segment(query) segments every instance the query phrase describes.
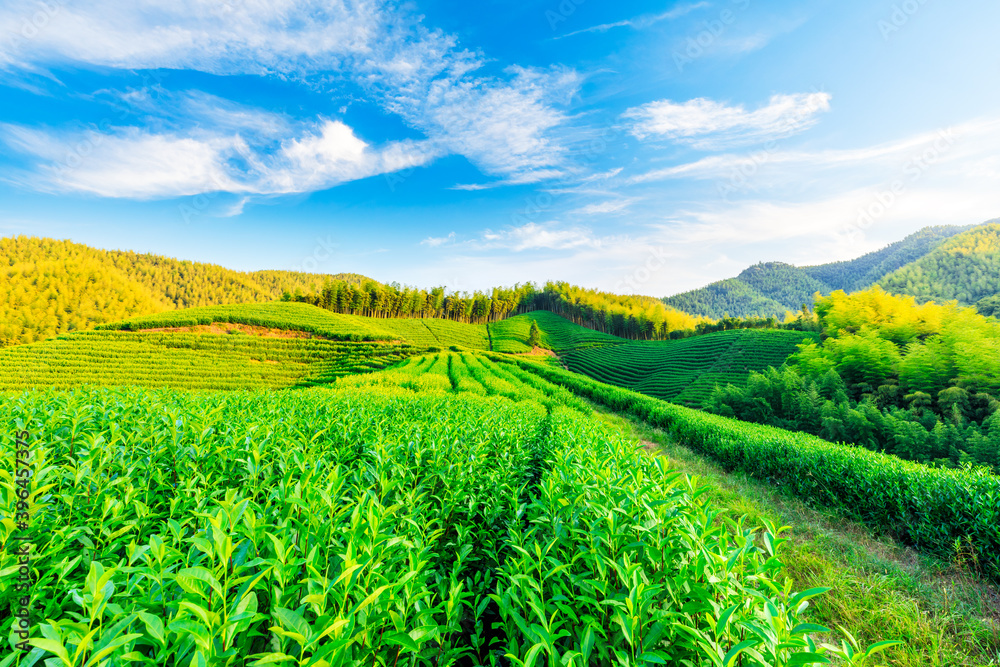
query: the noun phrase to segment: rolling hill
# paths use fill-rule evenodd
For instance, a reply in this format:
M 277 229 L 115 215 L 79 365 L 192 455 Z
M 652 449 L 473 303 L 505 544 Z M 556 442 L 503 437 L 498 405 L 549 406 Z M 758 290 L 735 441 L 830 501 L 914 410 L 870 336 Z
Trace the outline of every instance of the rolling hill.
M 373 318 L 335 313 L 304 303 L 272 302 L 186 309 L 142 316 L 104 325 L 93 331 L 72 332 L 47 341 L 0 349 L 0 391 L 42 387 L 71 388 L 89 384 L 198 389 L 274 389 L 327 384 L 346 374 L 364 373 L 387 367 L 415 354 L 446 349 L 529 355 L 528 337 L 532 321 L 540 327 L 541 346 L 560 356 L 558 361 L 570 369 L 608 383 L 697 407 L 717 384 L 744 385 L 750 371 L 781 365 L 808 333 L 772 330 L 735 330 L 672 341 L 632 341 L 589 329 L 548 311 L 535 311 L 488 324 L 472 324 L 432 318 Z
M 49 340 L 0 349 L 0 391 L 50 387 L 67 389 L 87 385 L 160 387 L 221 390 L 261 388 L 276 389 L 327 384 L 346 374 L 365 373 L 390 366 L 412 355 L 441 349 L 530 353 L 527 342 L 531 321 L 539 322 L 543 346 L 562 352 L 596 345 L 624 343 L 622 339 L 585 328 L 547 311 L 525 314 L 492 324 L 470 324 L 432 318 L 388 319 L 339 314 L 304 303 L 272 302 L 176 310 L 110 323 L 93 330 L 65 333 Z
M 995 223 L 978 227 L 952 238 L 941 244 L 923 257 L 886 275 L 879 283 L 887 292 L 915 296 L 919 302 L 957 300 L 960 305 L 973 305 L 1000 294 L 1000 224 Z
M 664 298 L 665 304 L 694 315 L 703 315 L 712 318 L 758 316 L 782 317 L 788 311 L 798 311 L 803 304 L 812 304 L 815 292 L 828 294 L 835 290 L 856 291 L 881 281 L 894 272 L 904 271 L 907 266 L 920 261 L 951 240 L 957 240 L 990 224 L 976 226 L 946 226 L 928 227 L 882 249 L 852 260 L 813 266 L 799 267 L 780 262 L 761 263 L 748 268 L 735 278 L 719 281 L 699 289 Z M 949 299 L 948 291 L 943 290 L 928 298 Z M 1000 270 L 1000 265 L 993 260 L 994 271 Z
M 804 340 L 816 341 L 817 334 L 796 331 L 744 329 L 720 332 L 673 341 L 632 342 L 622 345 L 584 349 L 570 352 L 561 357 L 568 369 L 600 381 L 673 402 L 699 408 L 717 385 L 744 386 L 751 371 L 760 372 L 769 367 L 780 367 Z
M 0 238 L 0 346 L 34 342 L 61 333 L 84 329 L 134 316 L 199 306 L 278 300 L 284 291 L 312 292 L 321 290 L 328 277 L 359 284 L 371 279 L 355 274 L 325 275 L 278 271 L 239 272 L 219 266 L 131 252 L 102 250 L 73 242 L 24 236 Z

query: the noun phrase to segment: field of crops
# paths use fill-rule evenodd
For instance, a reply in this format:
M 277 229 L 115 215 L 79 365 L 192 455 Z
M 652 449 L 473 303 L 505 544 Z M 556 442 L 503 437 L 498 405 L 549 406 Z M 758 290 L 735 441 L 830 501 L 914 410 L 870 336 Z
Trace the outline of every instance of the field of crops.
M 422 347 L 442 347 L 442 343 L 438 338 L 428 327 L 424 318 L 376 318 L 356 316 L 345 316 L 351 317 L 369 327 L 382 329 L 393 334 L 394 338 Z
M 307 332 L 333 340 L 370 341 L 398 339 L 393 333 L 378 326 L 379 320 L 338 314 L 312 305 L 301 303 L 272 302 L 268 303 L 201 307 L 174 311 L 133 318 L 120 322 L 96 327 L 105 330 L 140 330 L 226 323 L 241 324 Z
M 649 457 L 553 383 L 532 374 L 538 364 L 499 367 L 478 353 L 431 354 L 372 375 L 338 381 L 334 387 L 284 392 L 184 393 L 168 390 L 92 389 L 24 392 L 0 403 L 0 421 L 24 432 L 0 431 L 5 470 L 15 470 L 14 457 L 27 458 L 31 476 L 0 482 L 0 507 L 23 523 L 3 522 L 0 573 L 17 570 L 13 539 L 32 544 L 29 664 L 46 657 L 54 665 L 533 665 L 806 665 L 826 661 L 810 634 L 827 630 L 800 621 L 805 602 L 825 589 L 794 593 L 782 579 L 779 530 L 718 517 L 689 478 L 666 470 L 663 459 Z M 9 576 L 0 581 L 0 636 L 11 637 L 22 594 Z M 16 664 L 11 652 L 0 667 Z
M 485 396 L 499 396 L 514 400 L 532 400 L 548 407 L 565 406 L 589 415 L 592 411 L 585 402 L 566 389 L 518 367 L 493 363 L 484 356 L 470 352 L 444 352 L 411 358 L 394 367 L 378 373 L 343 377 L 336 384 L 337 389 L 370 388 L 396 388 L 422 393 L 433 391 L 475 394 Z
M 493 355 L 487 355 L 498 362 L 515 365 L 614 410 L 640 418 L 653 425 L 669 430 L 677 441 L 721 463 L 729 470 L 738 470 L 767 481 L 800 498 L 890 534 L 948 562 L 958 550 L 974 559 L 978 567 L 995 581 L 1000 581 L 1000 478 L 982 469 L 951 469 L 933 468 L 858 447 L 831 443 L 810 435 L 734 420 L 672 404 L 560 369 Z
M 326 383 L 344 375 L 380 369 L 398 362 L 418 350 L 408 345 L 340 342 L 317 339 L 271 338 L 244 335 L 95 331 L 62 335 L 54 340 L 0 349 L 0 391 L 42 387 L 71 388 L 83 385 L 162 387 L 193 389 L 227 389 L 278 388 Z
M 721 332 L 672 341 L 632 342 L 622 345 L 579 350 L 566 353 L 562 358 L 568 368 L 606 383 L 628 388 L 658 398 L 695 407 L 700 406 L 717 385 L 733 384 L 744 387 L 750 371 L 761 371 L 770 366 L 780 366 L 804 339 L 816 335 L 795 331 L 750 329 Z
M 508 353 L 523 353 L 529 351 L 527 343 L 531 322 L 536 322 L 540 330 L 542 346 L 561 354 L 571 350 L 621 344 L 627 340 L 586 328 L 548 311 L 535 311 L 509 318 L 489 325 L 494 351 Z

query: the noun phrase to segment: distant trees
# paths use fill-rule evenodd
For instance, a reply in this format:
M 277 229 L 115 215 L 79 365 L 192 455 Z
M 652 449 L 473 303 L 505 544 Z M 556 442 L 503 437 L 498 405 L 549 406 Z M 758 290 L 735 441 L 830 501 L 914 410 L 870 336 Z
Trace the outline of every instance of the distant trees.
M 919 303 L 912 297 L 893 296 L 877 287 L 850 295 L 838 291 L 817 301 L 815 311 L 824 339 L 821 344 L 803 344 L 786 367 L 752 375 L 745 388 L 727 387 L 717 389 L 706 407 L 716 413 L 807 432 L 829 439 L 850 442 L 917 461 L 956 465 L 967 462 L 1000 467 L 1000 323 L 954 304 Z
M 58 334 L 140 315 L 188 307 L 277 300 L 283 291 L 304 293 L 321 289 L 327 276 L 281 271 L 237 272 L 219 266 L 178 260 L 149 254 L 100 250 L 72 242 L 25 236 L 0 238 L 0 346 L 34 342 Z M 367 278 L 353 274 L 339 274 L 333 278 L 352 284 L 359 284 Z
M 484 323 L 496 321 L 532 309 L 536 287 L 529 283 L 508 288 L 495 288 L 488 293 L 479 291 L 471 293 L 447 293 L 445 287 L 436 287 L 429 290 L 395 284 L 386 285 L 368 280 L 359 285 L 348 281 L 331 279 L 326 282 L 318 292 L 305 294 L 282 293 L 282 300 L 310 303 L 338 313 L 380 318 L 432 317 L 470 323 Z
M 909 294 L 928 294 L 927 298 L 946 299 L 958 298 L 940 289 L 940 285 L 922 287 L 923 268 L 917 269 L 909 265 L 920 260 L 953 237 L 959 246 L 970 245 L 962 240 L 970 235 L 995 234 L 984 227 L 939 226 L 926 228 L 882 249 L 853 260 L 814 266 L 798 267 L 779 262 L 760 263 L 745 269 L 738 277 L 720 281 L 701 288 L 663 299 L 664 303 L 685 312 L 717 319 L 727 316 L 743 317 L 754 316 L 780 316 L 787 310 L 795 311 L 803 301 L 811 304 L 816 293 L 829 294 L 837 290 L 852 292 L 864 289 L 884 279 L 894 271 L 901 270 L 906 277 L 899 286 L 893 281 L 890 291 Z M 983 271 L 991 267 L 996 276 L 1000 268 L 994 260 L 985 260 Z M 914 281 L 912 274 L 921 273 Z
M 977 305 L 981 302 L 990 312 L 982 314 L 995 314 L 997 302 L 992 300 L 1000 294 L 1000 224 L 991 224 L 977 227 L 944 243 L 920 259 L 895 271 L 878 282 L 890 293 L 914 295 L 920 301 L 936 300 L 941 301 L 956 300 L 963 305 Z

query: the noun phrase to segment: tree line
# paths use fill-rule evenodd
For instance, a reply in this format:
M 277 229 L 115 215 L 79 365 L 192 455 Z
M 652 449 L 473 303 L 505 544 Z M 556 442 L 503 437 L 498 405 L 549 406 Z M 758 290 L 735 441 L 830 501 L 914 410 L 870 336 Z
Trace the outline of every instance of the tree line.
M 893 296 L 877 287 L 850 295 L 840 291 L 816 301 L 815 313 L 821 332 L 821 343 L 804 343 L 783 368 L 751 375 L 746 387 L 719 387 L 708 401 L 707 409 L 718 414 L 815 434 L 828 440 L 848 442 L 915 461 L 954 466 L 966 463 L 1000 467 L 1000 322 L 957 304 L 918 303 L 913 297 Z

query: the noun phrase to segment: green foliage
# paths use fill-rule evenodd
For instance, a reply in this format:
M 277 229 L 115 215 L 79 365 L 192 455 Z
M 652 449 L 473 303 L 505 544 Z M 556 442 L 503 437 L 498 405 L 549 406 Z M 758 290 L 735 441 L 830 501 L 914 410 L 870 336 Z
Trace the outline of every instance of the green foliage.
M 537 321 L 532 321 L 529 331 L 527 342 L 527 346 L 532 349 L 538 346 L 541 342 L 541 334 L 538 326 Z
M 803 304 L 812 304 L 815 293 L 828 294 L 836 290 L 851 292 L 867 288 L 888 274 L 922 258 L 952 237 L 976 227 L 939 226 L 926 228 L 882 249 L 853 260 L 814 266 L 797 267 L 779 262 L 762 263 L 746 269 L 738 277 L 717 282 L 702 288 L 663 299 L 666 304 L 685 312 L 718 319 L 727 315 L 736 317 L 759 316 L 783 317 L 787 311 L 797 312 Z
M 341 315 L 301 303 L 274 302 L 270 303 L 202 307 L 138 317 L 112 324 L 102 325 L 97 329 L 133 331 L 163 328 L 185 327 L 221 323 L 240 324 L 306 332 L 315 334 L 331 340 L 347 340 L 360 341 L 391 340 L 396 337 L 390 332 L 372 323 L 350 316 Z
M 665 304 L 660 300 L 651 297 L 641 296 L 618 295 L 574 286 L 564 282 L 548 282 L 540 293 L 535 294 L 531 306 L 536 309 L 546 310 L 559 314 L 576 323 L 591 329 L 623 338 L 637 340 L 653 340 L 669 338 L 672 332 L 693 330 L 700 323 L 704 322 L 705 318 L 692 316 Z
M 963 305 L 974 305 L 980 301 L 1000 294 L 1000 224 L 987 224 L 972 229 L 945 242 L 922 258 L 887 275 L 877 282 L 890 293 L 915 296 L 921 302 L 933 300 L 940 301 L 956 300 Z
M 103 251 L 67 241 L 18 236 L 0 239 L 0 257 L 4 263 L 0 270 L 0 346 L 38 341 L 59 333 L 79 330 L 129 317 L 181 308 L 232 303 L 267 301 L 279 298 L 283 291 L 310 291 L 321 287 L 331 276 L 280 271 L 238 272 L 214 265 L 180 261 L 155 255 L 116 251 Z M 352 274 L 340 274 L 332 277 L 356 284 L 369 279 Z
M 860 448 L 832 443 L 812 436 L 771 427 L 747 423 L 678 406 L 625 389 L 613 387 L 567 371 L 497 357 L 507 363 L 518 363 L 521 367 L 614 410 L 631 414 L 668 431 L 677 441 L 721 463 L 726 469 L 739 471 L 770 482 L 801 499 L 838 512 L 881 531 L 888 532 L 939 558 L 950 560 L 956 543 L 967 544 L 980 568 L 995 580 L 1000 580 L 1000 478 L 981 468 L 946 469 L 932 468 Z
M 685 312 L 701 314 L 707 317 L 720 318 L 730 315 L 739 317 L 756 315 L 781 317 L 788 310 L 794 309 L 763 294 L 738 278 L 732 278 L 712 283 L 704 287 L 664 298 L 664 303 Z
M 339 342 L 316 339 L 176 333 L 143 333 L 103 331 L 66 334 L 54 340 L 0 350 L 0 391 L 40 387 L 71 388 L 83 385 L 162 387 L 215 390 L 287 387 L 328 383 L 343 375 L 370 372 L 393 364 L 420 350 L 409 345 Z
M 477 291 L 473 293 L 448 293 L 444 286 L 428 290 L 400 286 L 396 284 L 385 285 L 370 281 L 359 284 L 342 280 L 328 280 L 319 292 L 303 294 L 285 294 L 282 300 L 308 303 L 339 313 L 378 318 L 430 318 L 451 320 L 457 322 L 482 324 L 507 317 L 520 309 L 525 309 L 533 302 L 536 288 L 530 283 L 509 288 L 495 288 L 488 293 Z
M 561 359 L 569 369 L 607 383 L 628 388 L 659 398 L 696 407 L 701 405 L 717 385 L 744 385 L 750 372 L 781 365 L 804 339 L 815 339 L 816 335 L 790 331 L 766 330 L 734 330 L 672 341 L 638 342 L 615 346 L 586 349 L 567 353 Z
M 491 326 L 495 343 L 494 350 L 501 351 L 496 342 L 513 339 L 523 342 L 530 335 L 532 324 L 540 329 L 540 346 L 561 353 L 579 349 L 621 344 L 628 341 L 620 337 L 591 329 L 574 322 L 567 318 L 545 310 L 538 310 L 521 315 Z
M 849 442 L 921 462 L 957 466 L 966 462 L 1000 468 L 1000 432 L 989 427 L 987 421 L 1000 407 L 1000 324 L 968 308 L 930 303 L 918 305 L 913 297 L 896 297 L 874 288 L 850 295 L 838 291 L 816 303 L 816 310 L 826 338 L 822 344 L 806 344 L 788 360 L 795 367 L 752 376 L 744 387 L 732 386 L 717 390 L 709 402 L 709 409 L 718 414 L 808 432 L 830 440 Z
M 994 295 L 996 296 L 985 297 L 976 303 L 976 307 L 979 313 L 985 316 L 1000 317 L 1000 295 Z
M 281 392 L 185 393 L 128 389 L 27 392 L 0 403 L 0 421 L 30 432 L 32 478 L 25 484 L 33 554 L 35 614 L 29 661 L 50 660 L 74 667 L 99 664 L 194 665 L 317 665 L 566 664 L 695 664 L 812 665 L 846 649 L 817 646 L 811 634 L 829 632 L 799 619 L 806 602 L 826 589 L 795 593 L 781 573 L 782 529 L 719 517 L 693 479 L 672 472 L 592 417 L 551 400 L 563 391 L 521 369 L 500 368 L 468 352 L 409 360 L 401 368 L 342 383 L 338 389 Z M 8 578 L 0 588 L 0 636 L 10 637 L 17 594 Z M 16 510 L 18 487 L 10 476 L 0 484 L 0 505 L 8 516 Z M 13 469 L 14 434 L 0 431 L 4 469 Z M 418 388 L 372 379 L 407 375 L 429 378 Z M 16 567 L 16 554 L 0 551 L 0 572 Z M 509 391 L 546 397 L 547 403 L 507 398 Z M 0 536 L 8 544 L 14 523 L 4 520 Z

